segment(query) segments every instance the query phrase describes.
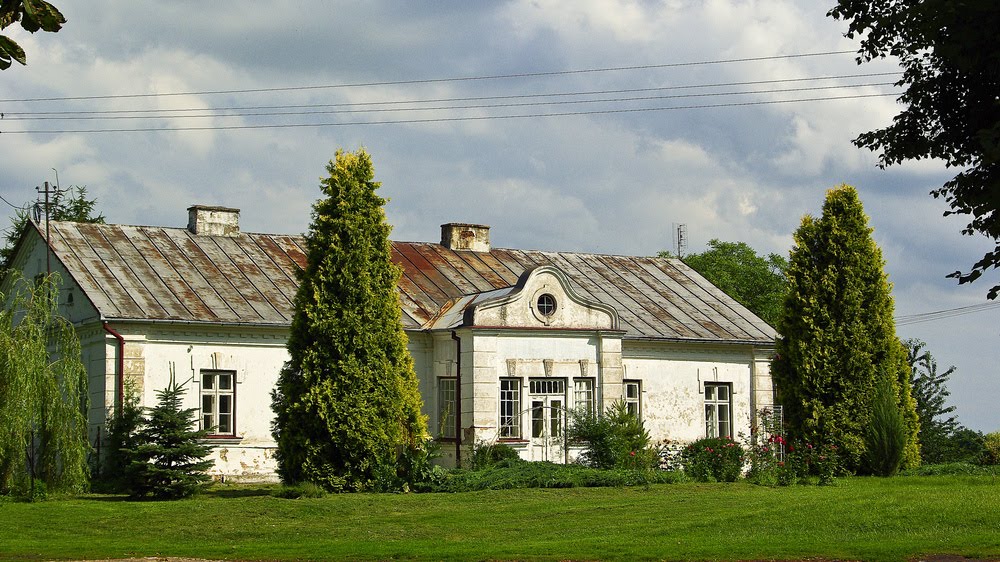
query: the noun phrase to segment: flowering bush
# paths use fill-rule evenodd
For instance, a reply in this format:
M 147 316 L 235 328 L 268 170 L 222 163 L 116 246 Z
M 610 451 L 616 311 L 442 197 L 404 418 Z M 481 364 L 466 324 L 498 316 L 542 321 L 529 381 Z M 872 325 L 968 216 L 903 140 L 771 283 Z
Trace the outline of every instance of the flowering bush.
M 734 482 L 741 476 L 744 462 L 744 451 L 742 446 L 728 437 L 707 438 L 696 441 L 685 448 L 682 456 L 685 474 L 699 481 L 708 481 L 712 479 L 722 482 Z

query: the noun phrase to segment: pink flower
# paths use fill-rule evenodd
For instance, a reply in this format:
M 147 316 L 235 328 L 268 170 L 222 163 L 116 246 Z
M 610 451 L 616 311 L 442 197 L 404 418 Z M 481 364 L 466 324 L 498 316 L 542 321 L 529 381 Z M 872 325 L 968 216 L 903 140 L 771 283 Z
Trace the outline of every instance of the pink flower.
M 634 457 L 636 454 L 636 452 L 635 451 L 631 451 L 630 454 L 630 456 Z

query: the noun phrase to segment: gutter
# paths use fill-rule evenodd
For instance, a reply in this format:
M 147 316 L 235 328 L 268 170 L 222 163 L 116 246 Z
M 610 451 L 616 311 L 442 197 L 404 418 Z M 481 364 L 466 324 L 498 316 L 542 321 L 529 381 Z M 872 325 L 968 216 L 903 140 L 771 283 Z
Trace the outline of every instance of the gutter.
M 461 468 L 462 420 L 462 411 L 461 407 L 462 403 L 461 396 L 461 339 L 454 330 L 450 333 L 452 338 L 456 343 L 456 394 L 455 398 L 456 408 L 455 422 L 456 430 L 455 446 L 456 464 L 456 468 Z
M 116 400 L 115 407 L 118 412 L 123 407 L 124 401 L 124 349 L 125 341 L 123 336 L 115 330 L 105 321 L 102 323 L 103 329 L 117 340 L 118 344 L 116 367 L 117 372 L 116 391 Z

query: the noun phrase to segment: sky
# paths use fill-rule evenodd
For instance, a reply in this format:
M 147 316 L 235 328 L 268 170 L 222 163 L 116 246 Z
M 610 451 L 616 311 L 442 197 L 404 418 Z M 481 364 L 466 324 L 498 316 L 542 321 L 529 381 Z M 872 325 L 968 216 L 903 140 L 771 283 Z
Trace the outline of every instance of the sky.
M 963 218 L 943 216 L 947 203 L 928 194 L 955 174 L 938 161 L 921 161 L 879 170 L 876 155 L 850 143 L 860 133 L 888 125 L 899 110 L 898 68 L 892 60 L 856 64 L 857 41 L 845 38 L 846 24 L 827 17 L 824 2 L 707 0 L 620 1 L 592 0 L 477 2 L 352 2 L 268 0 L 242 4 L 191 1 L 55 0 L 68 21 L 61 32 L 29 34 L 16 26 L 4 30 L 26 50 L 29 63 L 0 73 L 0 196 L 16 206 L 33 201 L 42 182 L 85 186 L 109 222 L 184 227 L 192 203 L 241 208 L 241 229 L 254 232 L 305 233 L 326 165 L 340 148 L 371 153 L 395 240 L 438 241 L 442 222 L 490 224 L 492 245 L 499 247 L 643 255 L 674 249 L 677 224 L 686 227 L 686 253 L 704 251 L 709 240 L 744 241 L 761 253 L 787 254 L 803 215 L 818 215 L 827 189 L 846 182 L 858 188 L 893 285 L 899 336 L 924 340 L 941 370 L 956 366 L 948 385 L 961 424 L 986 432 L 1000 429 L 1000 414 L 994 406 L 1000 385 L 1000 310 L 985 299 L 997 275 L 961 287 L 946 274 L 968 268 L 994 246 L 984 236 L 962 236 Z

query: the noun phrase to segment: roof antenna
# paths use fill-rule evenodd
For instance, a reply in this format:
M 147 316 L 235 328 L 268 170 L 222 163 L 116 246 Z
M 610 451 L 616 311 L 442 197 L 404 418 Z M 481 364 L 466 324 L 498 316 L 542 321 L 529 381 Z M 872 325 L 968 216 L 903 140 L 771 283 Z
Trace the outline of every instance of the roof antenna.
M 678 259 L 682 258 L 683 254 L 687 247 L 687 225 L 682 223 L 673 223 L 673 230 L 672 235 L 675 254 Z

